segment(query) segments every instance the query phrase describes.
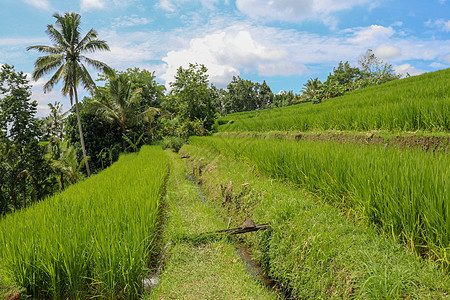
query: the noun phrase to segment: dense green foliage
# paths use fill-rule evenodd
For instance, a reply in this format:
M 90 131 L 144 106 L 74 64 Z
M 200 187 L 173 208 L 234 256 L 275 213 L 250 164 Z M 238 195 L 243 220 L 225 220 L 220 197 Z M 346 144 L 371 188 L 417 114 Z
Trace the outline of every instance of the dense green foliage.
M 61 140 L 64 139 L 65 128 L 66 124 L 65 119 L 68 113 L 68 112 L 63 113 L 63 105 L 59 101 L 55 101 L 54 104 L 50 103 L 48 105 L 50 110 L 50 114 L 46 117 L 41 120 L 41 127 L 43 134 L 41 140 L 47 140 L 51 138 L 51 137 L 55 137 Z
M 237 112 L 257 110 L 268 108 L 273 103 L 274 95 L 264 80 L 262 84 L 252 82 L 252 81 L 233 76 L 232 81 L 227 85 L 227 89 L 225 95 L 222 100 L 223 112 L 226 114 Z
M 80 110 L 80 121 L 84 132 L 86 152 L 93 172 L 97 172 L 110 165 L 110 163 L 106 163 L 102 164 L 101 156 L 99 156 L 103 149 L 108 149 L 113 150 L 113 161 L 117 160 L 119 151 L 122 147 L 122 141 L 123 139 L 120 130 L 113 124 L 101 116 L 87 108 L 88 104 L 84 102 L 79 104 Z M 76 114 L 72 113 L 67 118 L 66 134 L 67 138 L 77 149 L 77 155 L 79 159 L 82 158 L 77 118 Z
M 146 102 L 151 102 L 147 99 L 145 103 L 142 94 L 142 88 L 134 88 L 131 80 L 127 73 L 120 74 L 108 77 L 107 87 L 100 90 L 95 100 L 89 103 L 90 108 L 96 111 L 96 115 L 100 115 L 118 129 L 122 136 L 122 150 L 126 151 L 126 140 L 129 135 L 144 131 L 145 133 L 145 128 L 149 127 L 159 110 L 153 107 L 149 107 Z M 139 74 L 136 69 L 133 74 Z M 151 76 L 150 83 L 153 83 L 153 79 Z M 147 87 L 147 94 L 149 92 Z
M 211 130 L 213 124 L 216 116 L 217 110 L 216 104 L 218 96 L 217 91 L 209 82 L 207 71 L 207 69 L 204 65 L 194 64 L 190 64 L 189 68 L 185 69 L 181 67 L 177 70 L 174 82 L 170 84 L 172 90 L 166 102 L 166 109 L 177 114 L 182 121 L 201 121 L 206 130 Z
M 269 276 L 277 281 L 277 287 L 286 293 L 286 298 L 291 299 L 436 299 L 445 298 L 450 291 L 450 276 L 435 264 L 413 255 L 393 239 L 378 234 L 375 229 L 364 226 L 357 220 L 349 220 L 340 210 L 284 180 L 275 180 L 257 172 L 258 166 L 238 154 L 246 154 L 245 148 L 249 147 L 257 159 L 271 151 L 264 147 L 266 143 L 275 151 L 281 148 L 264 141 L 249 143 L 245 140 L 221 140 L 208 137 L 191 139 L 190 143 L 180 150 L 195 177 L 200 182 L 208 200 L 225 209 L 230 221 L 231 227 L 240 226 L 243 220 L 251 218 L 256 224 L 271 223 L 271 229 L 253 234 L 241 235 L 239 239 L 244 240 Z M 256 145 L 262 146 L 255 152 Z
M 400 76 L 395 74 L 392 65 L 384 62 L 376 57 L 370 48 L 359 60 L 359 67 L 352 67 L 348 61 L 344 62 L 339 62 L 337 68 L 333 68 L 333 74 L 330 73 L 325 82 L 322 83 L 318 78 L 308 80 L 304 87 L 302 96 L 307 100 L 311 101 L 315 104 L 322 102 L 323 100 L 341 96 L 347 92 L 373 85 L 378 85 L 401 78 Z
M 10 65 L 2 65 L 0 73 L 0 214 L 22 207 L 42 199 L 56 190 L 56 182 L 51 174 L 50 162 L 44 157 L 45 149 L 38 143 L 41 132 L 37 121 L 34 117 L 37 109 L 37 102 L 30 100 L 31 89 L 25 75 L 21 72 L 17 73 Z
M 432 153 L 402 150 L 380 146 L 359 146 L 327 142 L 250 139 L 234 139 L 219 137 L 210 137 L 206 139 L 194 139 L 194 143 L 246 162 L 257 172 L 276 179 L 286 179 L 326 199 L 335 205 L 349 209 L 358 218 L 362 218 L 381 228 L 387 233 L 403 241 L 411 250 L 434 259 L 445 267 L 449 267 L 450 231 L 450 183 L 449 156 L 444 153 Z
M 129 69 L 124 72 L 115 72 L 121 74 L 125 74 L 128 76 L 131 83 L 131 88 L 134 90 L 140 90 L 140 94 L 142 98 L 141 103 L 144 110 L 150 107 L 160 108 L 163 100 L 165 96 L 165 89 L 164 85 L 161 85 L 156 82 L 156 77 L 154 73 L 147 70 L 142 70 L 137 68 Z
M 20 285 L 36 298 L 40 297 L 57 299 L 70 298 L 82 298 L 98 295 L 102 295 L 108 298 L 135 298 L 140 291 L 149 256 L 153 251 L 160 200 L 168 170 L 168 159 L 161 149 L 156 147 L 143 147 L 139 154 L 123 155 L 116 164 L 94 177 L 70 187 L 65 191 L 24 211 L 9 215 L 0 221 L 0 271 Z
M 308 102 L 300 96 L 293 93 L 295 92 L 291 91 L 288 92 L 284 91 L 280 91 L 278 94 L 274 95 L 273 103 L 271 104 L 272 108 L 288 106 L 300 103 L 301 102 Z
M 294 106 L 261 111 L 233 114 L 219 119 L 217 124 L 226 124 L 219 127 L 219 131 L 259 131 L 282 130 L 286 131 L 295 130 L 305 131 L 312 130 L 389 130 L 412 131 L 420 130 L 433 131 L 450 131 L 450 125 L 450 75 L 450 69 L 434 72 L 386 83 L 380 86 L 374 86 L 351 92 L 341 97 L 328 100 L 319 105 L 308 103 L 301 104 Z

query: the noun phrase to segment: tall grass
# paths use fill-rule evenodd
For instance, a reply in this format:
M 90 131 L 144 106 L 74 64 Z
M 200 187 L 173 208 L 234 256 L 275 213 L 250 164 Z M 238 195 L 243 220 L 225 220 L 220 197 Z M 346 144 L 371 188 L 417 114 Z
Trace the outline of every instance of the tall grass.
M 300 185 L 310 191 L 318 194 L 338 206 L 346 208 L 358 217 L 364 219 L 405 242 L 409 248 L 423 255 L 428 255 L 445 267 L 450 267 L 450 167 L 450 157 L 444 153 L 429 153 L 418 151 L 408 151 L 380 146 L 359 146 L 352 144 L 340 144 L 332 142 L 297 141 L 285 140 L 237 139 L 213 137 L 191 139 L 194 145 L 245 161 L 258 173 L 277 179 L 286 179 Z
M 288 107 L 259 111 L 232 114 L 218 120 L 219 125 L 219 131 L 263 131 L 274 130 L 285 131 L 298 130 L 302 131 L 315 130 L 401 130 L 412 131 L 421 130 L 439 132 L 444 132 L 450 130 L 450 70 L 446 69 L 387 83 L 380 86 L 375 86 L 355 91 L 340 97 L 327 100 L 320 104 L 314 105 L 310 103 L 306 103 Z
M 159 202 L 168 171 L 168 159 L 159 147 L 143 147 L 139 153 L 121 156 L 118 162 L 103 172 L 83 182 L 72 186 L 62 193 L 37 204 L 29 209 L 8 216 L 0 221 L 0 263 L 4 272 L 19 285 L 25 287 L 34 298 L 51 298 L 55 299 L 72 298 L 78 299 L 98 295 L 102 295 L 109 298 L 135 298 L 141 290 L 141 279 L 145 272 L 149 256 L 153 248 L 156 231 Z

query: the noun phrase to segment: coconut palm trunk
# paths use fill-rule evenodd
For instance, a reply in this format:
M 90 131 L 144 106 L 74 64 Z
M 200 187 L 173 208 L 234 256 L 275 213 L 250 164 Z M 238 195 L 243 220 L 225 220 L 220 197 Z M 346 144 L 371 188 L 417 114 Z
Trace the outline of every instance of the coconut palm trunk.
M 76 111 L 77 120 L 81 146 L 86 169 L 87 175 L 90 176 L 90 170 L 88 161 L 87 156 L 85 145 L 83 132 L 81 122 L 80 116 L 79 109 L 78 99 L 76 86 L 74 86 L 75 105 Z

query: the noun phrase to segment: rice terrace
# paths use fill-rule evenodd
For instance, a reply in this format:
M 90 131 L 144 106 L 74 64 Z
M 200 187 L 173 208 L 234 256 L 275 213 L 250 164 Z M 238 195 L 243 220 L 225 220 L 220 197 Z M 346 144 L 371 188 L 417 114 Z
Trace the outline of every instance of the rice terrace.
M 393 34 L 404 23 L 335 29 L 339 15 L 367 6 L 347 1 L 344 6 L 312 0 L 302 1 L 302 9 L 311 10 L 308 18 L 292 3 L 283 8 L 279 0 L 256 4 L 251 0 L 215 1 L 211 4 L 164 1 L 137 9 L 126 3 L 82 0 L 79 8 L 80 12 L 56 13 L 38 30 L 47 36 L 29 40 L 22 50 L 33 59 L 30 74 L 12 65 L 18 64 L 0 42 L 0 299 L 450 299 L 450 75 L 446 19 L 423 22 L 429 30 L 437 30 L 432 43 L 424 39 L 418 47 L 430 57 L 435 54 L 434 69 L 401 73 L 400 62 L 420 63 L 415 50 L 395 38 L 411 35 L 412 29 Z M 348 38 L 336 47 L 343 57 L 324 73 L 319 62 L 302 62 L 292 76 L 318 71 L 294 90 L 274 93 L 270 86 L 289 81 L 288 75 L 276 76 L 279 68 L 290 74 L 290 65 L 275 58 L 300 62 L 302 54 L 290 56 L 290 34 L 313 44 L 317 33 L 304 34 L 325 25 L 336 36 L 327 42 Z M 114 40 L 128 28 L 153 25 L 164 19 L 171 20 L 174 32 L 166 33 L 169 40 L 188 49 L 168 51 L 168 44 L 156 45 L 160 35 L 145 36 L 144 31 L 128 32 L 128 39 Z M 184 41 L 186 35 L 204 20 L 195 9 L 208 14 L 208 26 L 216 28 L 233 13 L 247 24 L 227 27 L 206 37 Z M 156 65 L 157 58 L 134 61 L 148 49 L 137 42 L 149 38 L 154 48 L 167 47 L 163 67 Z M 274 51 L 254 30 L 265 25 L 263 33 L 289 40 Z M 20 4 L 39 8 L 49 19 L 48 11 L 59 5 L 56 0 Z M 114 16 L 113 30 L 89 30 L 92 23 L 99 26 Z M 387 10 L 381 2 L 366 11 L 370 19 Z M 368 43 L 379 36 L 389 38 L 393 46 Z M 92 17 L 96 10 L 104 11 L 104 21 Z M 436 1 L 433 5 L 449 10 L 446 1 Z M 326 62 L 328 50 L 314 50 Z M 195 10 L 178 18 L 182 7 Z M 136 14 L 118 17 L 117 9 Z M 227 84 L 216 72 L 226 72 Z M 42 90 L 52 101 L 42 100 Z M 219 5 L 226 10 L 217 17 Z M 315 19 L 320 12 L 327 21 Z M 419 70 L 408 64 L 408 72 Z M 135 48 L 125 52 L 121 46 Z M 285 14 L 280 20 L 276 11 Z M 258 24 L 263 16 L 266 25 Z

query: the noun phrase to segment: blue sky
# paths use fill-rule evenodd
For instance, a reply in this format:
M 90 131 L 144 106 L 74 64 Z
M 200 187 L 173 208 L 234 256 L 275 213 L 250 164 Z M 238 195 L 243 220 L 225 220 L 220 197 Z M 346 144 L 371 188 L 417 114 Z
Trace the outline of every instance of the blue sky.
M 318 77 L 323 80 L 339 61 L 348 61 L 355 65 L 362 54 L 368 49 L 372 49 L 378 57 L 393 65 L 397 73 L 408 73 L 413 75 L 450 67 L 450 0 L 247 0 L 44 0 L 0 0 L 0 64 L 9 64 L 26 73 L 31 73 L 38 53 L 25 51 L 27 46 L 40 44 L 49 45 L 50 41 L 45 33 L 47 24 L 54 24 L 53 14 L 74 11 L 82 14 L 82 29 L 84 34 L 91 28 L 97 29 L 100 38 L 106 40 L 111 48 L 110 52 L 97 53 L 90 56 L 103 61 L 120 71 L 133 66 L 156 72 L 158 82 L 167 86 L 180 66 L 187 67 L 190 62 L 204 63 L 208 68 L 211 82 L 220 87 L 226 87 L 234 74 L 253 81 L 266 81 L 275 93 L 281 90 L 292 90 L 297 94 L 308 79 Z M 48 113 L 47 103 L 60 101 L 67 110 L 70 102 L 61 96 L 58 88 L 46 95 L 41 91 L 46 79 L 33 82 L 33 98 L 39 102 L 38 115 L 42 117 Z

